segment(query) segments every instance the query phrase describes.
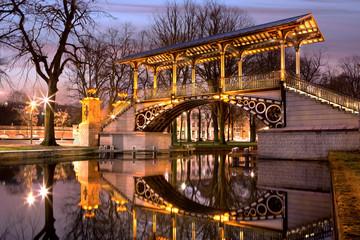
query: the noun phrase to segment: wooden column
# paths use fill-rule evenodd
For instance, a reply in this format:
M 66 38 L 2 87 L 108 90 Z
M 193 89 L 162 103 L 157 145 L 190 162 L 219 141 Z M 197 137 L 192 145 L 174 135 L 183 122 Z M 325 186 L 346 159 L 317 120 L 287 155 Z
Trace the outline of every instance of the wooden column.
M 280 40 L 281 57 L 281 81 L 285 81 L 285 40 Z
M 153 235 L 156 236 L 156 212 L 153 212 Z
M 157 96 L 157 69 L 158 68 L 154 67 L 153 72 L 153 98 L 155 98 L 156 100 Z
M 174 96 L 176 96 L 176 92 L 177 76 L 177 67 L 176 60 L 174 60 L 173 67 L 173 83 L 172 92 Z
M 222 92 L 226 91 L 225 90 L 224 87 L 225 89 L 225 51 L 221 51 L 220 54 L 220 62 L 221 66 L 220 77 L 220 87 Z
M 132 211 L 133 215 L 132 213 L 133 217 L 133 240 L 136 240 L 137 236 L 137 224 L 136 213 L 135 209 Z
M 196 240 L 196 233 L 195 224 L 195 220 L 193 220 L 192 223 L 192 240 Z
M 194 74 L 196 74 L 195 69 L 196 71 L 196 62 L 194 59 L 191 64 L 192 78 L 192 95 L 195 95 L 195 79 L 196 75 Z
M 134 68 L 134 98 L 135 102 L 137 101 L 137 97 L 138 81 L 138 65 L 136 62 L 133 64 Z
M 174 214 L 172 214 L 172 239 L 175 240 L 176 240 L 176 215 Z
M 296 75 L 299 79 L 300 77 L 300 44 L 294 44 L 294 48 L 296 53 Z
M 238 65 L 238 83 L 239 89 L 240 91 L 243 87 L 242 80 L 242 62 L 243 54 L 241 53 L 239 53 L 237 57 Z

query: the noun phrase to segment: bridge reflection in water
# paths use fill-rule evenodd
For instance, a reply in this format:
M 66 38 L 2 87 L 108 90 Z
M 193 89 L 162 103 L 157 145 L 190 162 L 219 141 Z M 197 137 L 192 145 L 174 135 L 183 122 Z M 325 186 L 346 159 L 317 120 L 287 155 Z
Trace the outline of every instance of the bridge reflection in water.
M 43 202 L 36 197 L 35 205 L 19 207 L 14 200 L 18 197 L 9 191 L 0 190 L 0 196 L 7 204 L 7 208 L 2 210 L 3 218 L 12 215 L 21 209 L 20 216 L 24 216 L 24 207 L 34 215 L 45 216 L 41 221 L 32 222 L 33 230 L 23 230 L 27 236 L 34 236 L 46 233 L 64 239 L 111 239 L 151 239 L 156 236 L 168 239 L 283 239 L 286 233 L 288 239 L 302 239 L 307 235 L 314 238 L 327 236 L 331 239 L 331 222 L 323 219 L 331 219 L 330 186 L 329 168 L 325 162 L 269 161 L 242 158 L 234 162 L 225 155 L 216 154 L 180 158 L 151 160 L 143 159 L 107 159 L 61 163 L 57 163 L 53 175 L 45 174 L 43 176 L 52 197 Z M 34 165 L 25 166 L 15 165 L 10 168 L 0 168 L 2 172 L 7 171 L 15 176 L 4 175 L 2 189 L 14 189 L 13 179 L 28 184 L 37 185 L 36 181 L 42 182 L 41 167 Z M 7 226 L 14 225 L 8 229 L 1 225 L 0 230 L 5 229 L 5 236 L 15 236 L 16 230 L 24 227 L 28 220 L 13 222 L 14 218 L 8 218 Z M 23 169 L 30 168 L 32 172 L 22 176 Z M 43 169 L 47 169 L 50 165 L 43 165 Z M 55 163 L 50 167 L 54 169 Z M 33 189 L 34 195 L 38 193 Z

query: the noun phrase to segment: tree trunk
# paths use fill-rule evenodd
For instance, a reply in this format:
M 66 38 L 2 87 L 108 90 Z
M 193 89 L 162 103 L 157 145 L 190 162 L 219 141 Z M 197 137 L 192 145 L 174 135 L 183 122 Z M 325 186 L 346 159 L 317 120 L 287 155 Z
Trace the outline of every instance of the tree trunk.
M 175 144 L 177 141 L 177 119 L 174 119 L 171 125 L 172 137 L 172 144 Z
M 36 235 L 34 239 L 40 239 L 41 236 L 44 235 L 43 239 L 59 239 L 57 235 L 56 236 L 56 231 L 54 225 L 55 219 L 53 213 L 53 185 L 54 175 L 56 164 L 47 164 L 43 166 L 42 165 L 44 175 L 43 180 L 44 178 L 44 187 L 48 190 L 48 194 L 45 198 L 45 224 L 42 230 Z
M 180 141 L 179 139 L 180 143 L 182 141 L 182 137 L 183 125 L 183 120 L 181 115 L 180 124 L 181 124 L 180 127 L 180 133 L 179 137 Z
M 192 141 L 191 138 L 191 110 L 189 111 L 187 111 L 187 142 L 191 142 Z
M 249 118 L 250 122 L 250 142 L 255 142 L 256 140 L 256 132 L 255 117 L 250 114 Z
M 219 138 L 218 123 L 218 119 L 217 114 L 215 109 L 217 109 L 217 105 L 215 104 L 214 103 L 215 108 L 211 108 L 212 115 L 213 121 L 214 136 L 214 140 L 212 141 L 217 142 L 219 142 Z
M 199 110 L 198 127 L 198 141 L 201 141 L 201 132 L 202 128 L 201 119 L 201 111 L 200 106 L 198 110 Z
M 220 102 L 219 105 L 219 109 L 218 113 L 219 119 L 220 137 L 220 144 L 226 144 L 225 131 L 225 113 L 224 109 L 225 107 L 223 102 Z
M 56 109 L 55 108 L 55 97 L 57 90 L 56 84 L 57 82 L 56 80 L 50 79 L 49 83 L 48 84 L 48 93 L 49 101 L 46 105 L 45 127 L 44 132 L 44 139 L 41 144 L 41 145 L 46 146 L 57 146 L 58 144 L 56 143 L 54 125 L 54 113 Z

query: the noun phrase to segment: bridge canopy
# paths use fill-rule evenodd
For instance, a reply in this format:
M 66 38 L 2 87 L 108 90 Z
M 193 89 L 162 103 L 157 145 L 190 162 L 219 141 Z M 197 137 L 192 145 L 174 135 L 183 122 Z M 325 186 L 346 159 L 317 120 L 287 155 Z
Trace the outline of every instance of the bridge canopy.
M 297 50 L 300 46 L 324 41 L 324 38 L 312 14 L 311 13 L 302 15 L 242 29 L 195 40 L 144 52 L 132 55 L 116 61 L 121 64 L 128 63 L 134 63 L 141 64 L 147 67 L 159 70 L 171 69 L 175 64 L 180 67 L 194 63 L 200 63 L 219 60 L 222 52 L 225 53 L 225 57 L 241 57 L 246 55 L 279 49 L 283 43 L 285 47 L 293 47 Z

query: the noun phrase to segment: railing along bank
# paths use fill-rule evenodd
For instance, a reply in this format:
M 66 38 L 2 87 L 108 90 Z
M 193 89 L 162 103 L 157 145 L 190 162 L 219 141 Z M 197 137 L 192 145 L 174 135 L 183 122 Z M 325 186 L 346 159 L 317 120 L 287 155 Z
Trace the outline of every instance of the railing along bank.
M 310 82 L 305 81 L 293 76 L 288 75 L 286 79 L 286 87 L 301 92 L 303 92 L 319 99 L 319 100 L 326 101 L 332 105 L 341 107 L 345 109 L 353 112 L 358 113 L 360 108 L 360 100 L 334 91 Z
M 255 75 L 243 76 L 237 77 L 225 78 L 224 87 L 224 92 L 247 90 L 266 88 L 279 87 L 280 85 L 280 72 L 278 71 L 268 73 Z M 214 93 L 218 93 L 220 88 L 219 84 L 220 80 L 215 81 L 206 81 L 186 84 L 184 85 L 178 85 L 176 91 L 176 96 L 188 96 L 208 94 Z M 162 88 L 140 89 L 137 90 L 137 99 L 141 101 L 144 100 L 148 100 L 166 98 L 170 98 L 172 93 L 172 87 L 164 87 Z M 213 82 L 219 83 L 215 85 L 211 84 Z

